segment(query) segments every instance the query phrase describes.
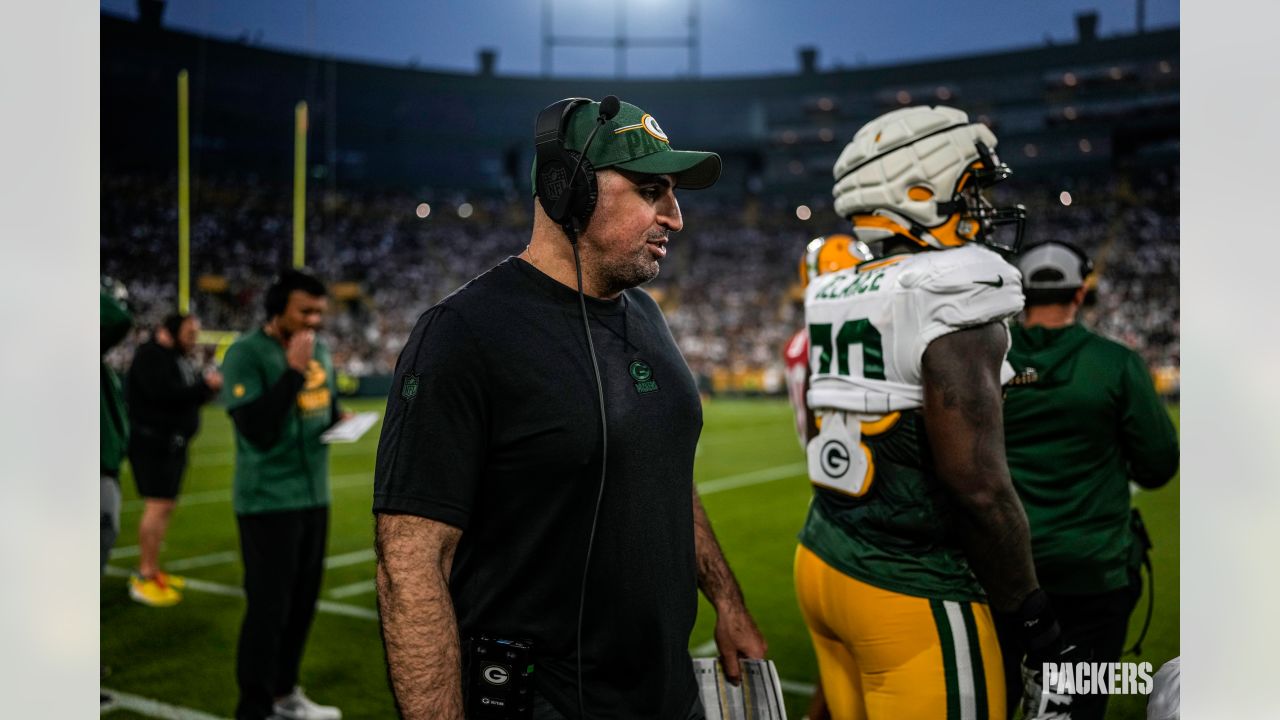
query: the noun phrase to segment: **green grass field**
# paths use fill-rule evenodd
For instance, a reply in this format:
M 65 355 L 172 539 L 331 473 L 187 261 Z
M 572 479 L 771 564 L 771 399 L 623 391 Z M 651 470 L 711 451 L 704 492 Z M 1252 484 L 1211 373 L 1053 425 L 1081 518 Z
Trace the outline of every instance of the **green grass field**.
M 202 430 L 192 446 L 190 468 L 161 559 L 169 569 L 193 580 L 181 605 L 162 609 L 147 608 L 128 599 L 125 576 L 136 561 L 136 531 L 141 508 L 127 466 L 123 477 L 124 501 L 121 534 L 101 590 L 101 657 L 110 670 L 103 687 L 219 717 L 231 717 L 235 705 L 234 652 L 243 605 L 236 528 L 230 500 L 233 454 L 230 423 L 220 408 L 208 408 Z M 705 425 L 694 473 L 706 508 L 787 687 L 789 718 L 802 717 L 817 667 L 795 601 L 791 575 L 795 538 L 811 495 L 786 400 L 712 400 L 705 405 Z M 322 599 L 302 667 L 301 683 L 316 700 L 341 706 L 347 718 L 394 718 L 375 615 L 371 490 L 377 426 L 360 443 L 333 448 L 331 462 L 333 497 L 328 556 Z M 1179 653 L 1178 550 L 1179 495 L 1177 479 L 1169 487 L 1136 497 L 1153 537 L 1157 587 L 1155 614 L 1141 659 L 1156 667 Z M 703 600 L 690 646 L 709 656 L 714 616 Z M 1146 697 L 1120 696 L 1112 700 L 1110 718 L 1143 718 Z M 1131 623 L 1131 636 L 1138 631 L 1147 603 L 1144 595 Z M 158 717 L 120 708 L 110 713 L 113 718 Z M 349 402 L 354 409 L 382 409 L 381 400 Z

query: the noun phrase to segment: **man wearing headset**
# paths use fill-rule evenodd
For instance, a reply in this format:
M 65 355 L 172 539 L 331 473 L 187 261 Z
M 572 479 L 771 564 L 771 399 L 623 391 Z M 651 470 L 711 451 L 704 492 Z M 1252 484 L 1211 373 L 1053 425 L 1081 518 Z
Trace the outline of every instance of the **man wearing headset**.
M 237 679 L 240 691 L 236 720 L 283 717 L 298 720 L 339 720 L 339 708 L 319 705 L 307 698 L 297 684 L 301 655 L 314 613 L 321 584 L 329 507 L 328 451 L 319 436 L 340 417 L 331 357 L 327 346 L 315 337 L 327 309 L 326 288 L 317 278 L 297 270 L 284 271 L 265 295 L 266 324 L 233 342 L 224 357 L 222 399 L 233 421 L 235 440 L 234 508 L 239 529 L 247 606 L 237 649 Z
M 1120 660 L 1130 615 L 1141 593 L 1139 570 L 1146 548 L 1145 532 L 1131 513 L 1129 481 L 1150 489 L 1166 484 L 1178 470 L 1178 435 L 1140 356 L 1129 348 L 1095 334 L 1076 322 L 1089 291 L 1092 266 L 1084 252 L 1064 242 L 1047 242 L 1023 250 L 1016 263 L 1022 274 L 1026 305 L 1021 322 L 1011 328 L 1012 345 L 1008 358 L 1017 374 L 1008 387 L 1004 411 L 1007 457 L 1012 480 L 1027 513 L 1036 573 L 1060 622 L 1064 640 L 1095 664 Z M 1022 700 L 1029 705 L 1023 716 L 1046 715 L 1076 720 L 1104 718 L 1107 694 L 1056 697 L 1052 707 L 1039 707 L 1048 697 L 1033 688 Z M 998 624 L 1007 676 L 1016 679 L 1021 655 L 1016 643 L 1016 628 Z M 1010 718 L 1022 689 L 1017 682 L 1008 683 Z
M 676 151 L 652 115 L 610 96 L 599 103 L 573 99 L 551 105 L 538 116 L 533 237 L 524 251 L 469 282 L 421 316 L 397 363 L 378 452 L 374 500 L 377 528 L 379 602 L 390 680 L 404 718 L 522 717 L 527 718 L 695 718 L 703 716 L 688 649 L 699 586 L 717 611 L 716 640 L 729 678 L 740 677 L 738 656 L 761 658 L 766 650 L 692 486 L 692 468 L 702 417 L 698 390 L 655 301 L 636 286 L 655 278 L 671 237 L 684 226 L 674 190 L 710 187 L 719 176 L 721 159 L 713 153 Z

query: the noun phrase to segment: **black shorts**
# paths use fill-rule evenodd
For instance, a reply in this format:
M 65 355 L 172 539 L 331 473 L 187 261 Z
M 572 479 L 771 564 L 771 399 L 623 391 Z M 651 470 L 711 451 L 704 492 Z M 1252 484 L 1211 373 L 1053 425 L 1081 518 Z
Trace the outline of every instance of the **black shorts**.
M 130 440 L 128 454 L 139 495 L 145 498 L 173 500 L 178 495 L 187 460 L 187 440 L 179 435 L 161 435 L 136 429 Z

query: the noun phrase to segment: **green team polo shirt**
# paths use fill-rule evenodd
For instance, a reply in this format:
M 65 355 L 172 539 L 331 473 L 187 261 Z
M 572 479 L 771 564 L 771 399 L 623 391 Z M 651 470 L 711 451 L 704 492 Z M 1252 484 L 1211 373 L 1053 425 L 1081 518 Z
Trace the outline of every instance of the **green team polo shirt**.
M 302 389 L 284 420 L 280 438 L 271 448 L 263 449 L 251 444 L 236 429 L 235 440 L 234 510 L 238 515 L 326 506 L 330 503 L 328 472 L 328 450 L 319 437 L 332 423 L 332 406 L 336 391 L 332 362 L 327 346 L 317 339 Z M 288 369 L 284 347 L 260 328 L 238 339 L 227 351 L 222 367 L 224 379 L 221 397 L 228 412 L 259 399 Z
M 1036 570 L 1042 587 L 1054 594 L 1093 594 L 1118 589 L 1128 584 L 1135 539 L 1130 527 L 1130 479 L 1151 488 L 1171 480 L 1178 467 L 1178 441 L 1169 414 L 1157 395 L 1145 364 L 1134 351 L 1076 325 L 1053 329 L 1016 326 L 1011 329 L 1012 347 L 1007 357 L 1018 374 L 1007 389 L 1004 414 L 1007 457 L 1013 482 L 1028 514 Z
M 119 377 L 105 362 L 100 362 L 100 469 L 105 474 L 116 475 L 125 456 L 129 437 L 129 428 L 125 401 Z M 123 305 L 104 292 L 100 292 L 100 337 L 101 351 L 104 355 L 109 349 L 119 343 L 127 334 L 132 325 L 131 315 Z

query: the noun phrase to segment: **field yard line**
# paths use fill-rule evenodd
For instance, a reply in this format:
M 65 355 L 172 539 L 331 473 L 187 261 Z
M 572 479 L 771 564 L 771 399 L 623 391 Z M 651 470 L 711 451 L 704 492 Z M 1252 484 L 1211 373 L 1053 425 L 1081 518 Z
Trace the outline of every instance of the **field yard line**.
M 230 551 L 223 551 L 214 553 L 169 561 L 165 561 L 164 566 L 167 570 L 182 571 L 230 563 L 236 560 L 240 557 L 239 553 Z
M 342 599 L 376 591 L 376 581 L 371 579 L 336 587 L 328 591 L 328 596 L 334 599 Z
M 329 569 L 359 564 L 374 560 L 376 556 L 374 549 L 369 548 L 337 555 L 332 555 L 325 558 L 325 568 Z
M 142 716 L 167 720 L 222 720 L 217 716 L 191 709 L 164 703 L 159 701 L 106 688 L 102 688 L 102 692 L 112 695 L 113 701 L 110 707 L 103 714 L 109 713 L 117 709 L 127 710 Z
M 361 619 L 377 621 L 378 617 L 377 611 L 372 609 L 320 599 L 317 604 L 317 609 L 322 612 L 326 612 L 332 614 L 349 616 Z
M 780 679 L 780 684 L 783 691 L 798 695 L 811 696 L 814 694 L 816 687 L 814 684 L 788 680 L 784 679 Z
M 804 473 L 807 469 L 806 463 L 794 463 L 725 477 L 707 481 L 696 485 L 698 494 L 703 496 L 722 491 L 764 483 L 795 476 Z
M 214 451 L 192 452 L 190 463 L 192 467 L 209 467 L 228 466 L 234 463 L 234 450 L 212 450 Z M 330 455 L 342 457 L 369 453 L 371 448 L 358 444 L 345 444 L 331 446 Z
M 323 599 L 317 602 L 317 611 L 327 613 L 374 621 L 378 621 L 378 612 L 372 609 Z M 243 598 L 244 594 L 241 588 L 187 577 L 186 589 L 229 597 Z M 785 680 L 780 682 L 784 691 L 804 695 L 812 695 L 814 691 L 814 684 Z M 152 714 L 148 717 L 171 718 L 175 720 L 202 720 L 211 716 L 201 714 L 191 715 L 168 715 Z M 108 564 L 106 574 L 113 577 L 128 577 L 131 571 Z M 711 650 L 704 650 L 705 645 L 693 649 L 692 654 L 700 655 Z M 122 705 L 121 706 L 147 716 L 145 711 Z M 714 651 L 714 640 L 708 643 Z M 354 556 L 358 553 L 348 553 L 347 556 Z M 177 712 L 184 709 L 174 708 Z
M 136 545 L 132 546 L 120 547 L 113 548 L 110 552 L 110 559 L 114 560 L 117 559 L 136 557 L 140 554 L 140 546 Z
M 324 600 L 320 600 L 317 605 L 317 610 L 321 612 L 352 617 L 369 620 L 377 620 L 377 611 L 367 608 Z M 185 590 L 191 590 L 228 597 L 244 598 L 244 590 L 239 587 L 206 581 L 187 577 Z M 113 577 L 126 577 L 130 576 L 130 571 L 116 566 L 107 565 L 106 574 Z
M 709 657 L 708 653 L 717 652 L 718 649 L 714 639 L 711 639 L 691 649 L 690 653 L 692 657 Z
M 177 502 L 178 508 L 194 505 L 200 505 L 232 501 L 232 493 L 229 489 L 223 489 L 181 494 Z M 365 485 L 372 479 L 372 473 L 357 473 L 333 476 L 330 480 L 330 486 L 331 490 L 343 489 Z M 134 512 L 142 509 L 145 501 L 140 498 L 124 502 L 121 512 Z

